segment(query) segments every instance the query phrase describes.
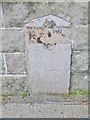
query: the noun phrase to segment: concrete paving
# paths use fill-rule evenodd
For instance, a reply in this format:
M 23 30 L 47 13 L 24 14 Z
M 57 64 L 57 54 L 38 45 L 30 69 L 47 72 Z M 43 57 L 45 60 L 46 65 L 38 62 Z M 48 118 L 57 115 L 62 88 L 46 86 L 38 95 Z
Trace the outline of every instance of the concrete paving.
M 30 105 L 32 104 L 7 104 L 3 106 L 3 117 L 6 118 L 88 118 L 88 106 L 86 105 L 60 105 L 60 103 L 55 103 L 51 104 L 53 103 L 45 104 L 36 104 L 38 103 L 34 104 Z

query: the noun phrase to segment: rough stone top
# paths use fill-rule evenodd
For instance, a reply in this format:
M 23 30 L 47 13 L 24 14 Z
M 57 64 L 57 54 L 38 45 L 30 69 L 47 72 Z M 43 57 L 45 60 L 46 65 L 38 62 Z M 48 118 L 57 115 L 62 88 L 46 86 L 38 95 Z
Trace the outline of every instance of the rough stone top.
M 43 27 L 43 25 L 46 19 L 50 22 L 51 21 L 53 21 L 56 25 L 57 26 L 63 26 L 68 27 L 70 24 L 71 23 L 59 17 L 52 15 L 47 15 L 49 16 L 40 17 L 36 19 L 30 20 L 26 25 L 26 26 L 33 27 Z
M 34 27 L 30 28 L 27 29 L 28 36 L 27 40 L 28 38 L 28 43 L 31 44 L 35 43 L 34 44 L 36 43 L 43 44 L 47 46 L 50 46 L 55 45 L 61 43 L 59 44 L 63 43 L 67 43 L 67 39 L 64 37 L 62 33 L 60 33 L 61 31 L 58 32 L 53 30 L 54 29 L 48 28 L 32 28 Z

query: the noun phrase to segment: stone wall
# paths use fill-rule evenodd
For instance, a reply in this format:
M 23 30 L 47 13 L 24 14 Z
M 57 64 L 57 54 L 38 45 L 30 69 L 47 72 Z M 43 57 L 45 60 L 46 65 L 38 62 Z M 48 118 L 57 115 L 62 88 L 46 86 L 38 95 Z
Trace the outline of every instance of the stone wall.
M 71 41 L 73 49 L 72 48 L 73 55 L 72 53 L 71 72 L 71 85 L 70 92 L 71 94 L 79 99 L 82 97 L 86 97 L 88 85 L 88 2 L 77 2 L 79 3 L 73 2 L 25 2 L 0 2 L 0 43 L 1 41 L 0 48 L 0 61 L 2 61 L 2 64 L 0 64 L 0 77 L 2 80 L 2 85 L 3 101 L 9 101 L 13 102 L 28 101 L 30 96 L 31 91 L 30 84 L 27 78 L 27 68 L 26 64 L 27 62 L 25 58 L 25 36 L 22 29 L 29 21 L 35 18 L 36 18 L 51 14 L 60 17 L 70 23 L 70 25 L 64 29 L 63 30 L 63 34 L 65 34 L 67 38 Z

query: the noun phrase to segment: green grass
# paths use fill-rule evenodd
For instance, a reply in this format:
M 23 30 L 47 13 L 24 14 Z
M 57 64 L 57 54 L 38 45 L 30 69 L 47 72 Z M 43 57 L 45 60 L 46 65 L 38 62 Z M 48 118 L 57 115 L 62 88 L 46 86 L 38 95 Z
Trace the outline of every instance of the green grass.
M 19 94 L 21 97 L 26 97 L 27 95 L 26 91 L 25 90 L 21 90 L 20 89 Z
M 90 92 L 89 91 L 78 89 L 80 90 L 72 91 L 71 91 L 69 95 L 74 96 L 72 95 L 84 96 L 89 94 Z
M 81 96 L 90 95 L 90 91 L 87 91 L 79 89 L 80 90 L 74 90 L 76 91 L 72 90 L 71 90 L 69 94 L 61 94 L 65 97 L 73 96 L 76 95 Z
M 83 90 L 78 90 L 77 93 L 77 95 L 81 96 L 88 95 L 88 92 Z

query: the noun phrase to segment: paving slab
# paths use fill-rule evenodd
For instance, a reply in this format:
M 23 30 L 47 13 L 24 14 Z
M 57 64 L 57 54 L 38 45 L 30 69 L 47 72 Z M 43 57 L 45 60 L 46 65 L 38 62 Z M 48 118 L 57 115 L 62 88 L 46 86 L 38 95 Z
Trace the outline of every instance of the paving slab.
M 31 104 L 33 105 L 27 104 L 7 104 L 3 106 L 2 114 L 4 118 L 88 118 L 88 106 L 86 105 L 61 105 L 57 103 L 53 104 L 49 104 L 51 103 L 47 104 Z

